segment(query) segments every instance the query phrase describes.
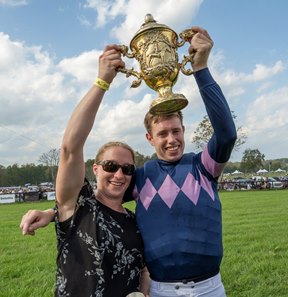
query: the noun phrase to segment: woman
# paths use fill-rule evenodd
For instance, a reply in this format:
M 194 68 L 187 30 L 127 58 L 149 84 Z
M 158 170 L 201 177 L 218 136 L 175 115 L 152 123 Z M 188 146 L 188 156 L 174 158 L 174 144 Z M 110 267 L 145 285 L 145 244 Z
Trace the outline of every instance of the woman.
M 144 268 L 142 250 L 143 246 L 133 213 L 122 207 L 123 196 L 130 183 L 134 168 L 134 152 L 128 145 L 118 142 L 109 143 L 103 146 L 97 154 L 93 170 L 97 180 L 97 191 L 95 195 L 85 176 L 85 166 L 83 154 L 83 148 L 87 138 L 93 126 L 95 118 L 105 92 L 116 75 L 116 68 L 124 66 L 119 46 L 113 45 L 105 48 L 99 60 L 99 74 L 94 84 L 75 109 L 67 125 L 63 138 L 59 165 L 56 182 L 56 206 L 55 215 L 58 248 L 55 296 L 60 297 L 88 296 L 107 297 L 115 296 L 122 297 L 139 290 L 141 270 Z M 34 232 L 38 218 L 31 212 L 24 216 L 20 226 L 25 234 L 30 234 Z
M 129 293 L 137 291 L 139 287 L 139 279 L 142 272 L 142 290 L 147 292 L 149 279 L 143 264 L 143 247 L 142 240 L 135 221 L 135 215 L 130 211 L 122 206 L 123 195 L 130 183 L 135 168 L 134 164 L 135 158 L 133 150 L 126 144 L 119 142 L 110 142 L 101 147 L 96 156 L 93 169 L 97 182 L 97 189 L 96 194 L 86 179 L 79 194 L 73 215 L 67 219 L 61 222 L 59 206 L 55 208 L 56 216 L 55 216 L 58 245 L 56 288 L 55 296 L 90 296 L 93 292 L 97 296 L 125 296 Z M 50 211 L 44 212 L 32 210 L 28 212 L 23 218 L 20 226 L 25 234 L 33 234 L 38 227 L 34 224 L 48 225 L 54 215 Z M 66 212 L 62 211 L 62 217 Z M 40 224 L 39 218 L 43 220 Z
M 58 242 L 58 250 L 56 280 L 56 291 L 55 296 L 108 296 L 124 296 L 139 289 L 139 280 L 141 271 L 144 267 L 143 260 L 143 246 L 141 237 L 136 224 L 134 214 L 122 206 L 122 199 L 125 191 L 129 185 L 134 171 L 134 155 L 131 147 L 119 142 L 113 142 L 105 145 L 100 149 L 96 157 L 93 170 L 97 180 L 97 191 L 95 195 L 92 188 L 86 180 L 80 192 L 73 215 L 64 221 L 60 222 L 61 210 L 56 210 L 56 226 Z M 65 217 L 65 211 L 62 211 L 61 215 Z

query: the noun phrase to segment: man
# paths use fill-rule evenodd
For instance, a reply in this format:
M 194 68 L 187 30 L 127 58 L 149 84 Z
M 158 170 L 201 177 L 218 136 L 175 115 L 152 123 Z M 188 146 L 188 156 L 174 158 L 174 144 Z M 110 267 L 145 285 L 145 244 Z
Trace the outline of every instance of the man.
M 147 113 L 144 121 L 147 132 L 146 137 L 149 142 L 155 149 L 158 159 L 146 162 L 144 166 L 136 171 L 136 185 L 135 189 L 138 196 L 136 211 L 137 222 L 144 241 L 144 256 L 152 281 L 150 291 L 151 297 L 184 296 L 194 296 L 193 294 L 205 293 L 209 296 L 225 296 L 225 291 L 222 284 L 219 272 L 223 252 L 222 245 L 222 230 L 221 205 L 217 192 L 217 180 L 230 156 L 236 139 L 236 131 L 229 107 L 219 87 L 213 79 L 207 67 L 207 61 L 213 42 L 206 30 L 193 26 L 193 31 L 198 33 L 193 37 L 189 51 L 195 53 L 193 67 L 194 75 L 214 131 L 213 135 L 204 151 L 198 154 L 190 153 L 184 155 L 184 130 L 182 112 L 159 116 Z
M 144 241 L 144 256 L 152 281 L 150 291 L 150 297 L 187 296 L 206 296 L 221 297 L 226 296 L 219 271 L 223 253 L 222 244 L 222 229 L 221 206 L 217 191 L 217 180 L 230 156 L 237 136 L 230 110 L 220 88 L 213 79 L 207 67 L 207 62 L 213 43 L 207 31 L 198 27 L 191 27 L 195 33 L 188 51 L 193 55 L 193 65 L 194 75 L 214 131 L 213 135 L 204 151 L 198 154 L 190 153 L 184 155 L 184 126 L 181 112 L 171 114 L 164 116 L 156 116 L 149 113 L 145 115 L 146 138 L 155 149 L 158 159 L 146 162 L 144 167 L 136 170 L 136 181 L 135 192 L 137 196 L 136 219 Z M 39 213 L 34 214 L 34 219 L 31 215 L 22 224 L 23 233 L 33 233 L 35 229 L 39 227 Z M 31 228 L 33 221 L 38 224 Z

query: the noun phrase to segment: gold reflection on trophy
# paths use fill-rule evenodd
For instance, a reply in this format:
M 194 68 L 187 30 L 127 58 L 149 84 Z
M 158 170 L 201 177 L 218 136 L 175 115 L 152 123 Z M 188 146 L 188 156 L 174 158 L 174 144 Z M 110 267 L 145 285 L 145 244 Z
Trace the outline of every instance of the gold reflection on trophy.
M 158 97 L 152 101 L 150 108 L 150 112 L 156 114 L 165 114 L 175 112 L 180 110 L 187 106 L 188 101 L 183 94 L 174 94 L 171 87 L 176 83 L 180 69 L 186 75 L 190 75 L 194 72 L 190 69 L 185 69 L 185 65 L 189 62 L 192 62 L 192 56 L 184 56 L 182 62 L 178 63 L 178 56 L 177 49 L 190 41 L 194 34 L 190 29 L 184 31 L 179 34 L 182 41 L 178 42 L 178 35 L 171 29 L 167 26 L 156 22 L 151 14 L 147 14 L 144 22 L 131 41 L 130 46 L 131 53 L 128 53 L 128 47 L 124 45 L 121 46 L 122 55 L 130 58 L 134 58 L 140 63 L 140 72 L 135 71 L 134 69 L 118 68 L 118 71 L 125 73 L 127 77 L 133 75 L 138 79 L 133 81 L 131 87 L 137 87 L 141 84 L 142 80 L 152 89 L 158 92 Z

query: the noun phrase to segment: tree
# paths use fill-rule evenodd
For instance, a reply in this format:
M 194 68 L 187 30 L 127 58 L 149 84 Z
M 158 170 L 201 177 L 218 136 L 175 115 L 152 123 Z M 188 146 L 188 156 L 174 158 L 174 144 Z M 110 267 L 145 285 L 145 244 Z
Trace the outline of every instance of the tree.
M 93 170 L 93 165 L 95 161 L 95 159 L 88 159 L 85 163 L 85 176 L 88 180 L 92 182 L 93 181 L 95 181 L 95 178 Z
M 52 149 L 46 153 L 44 153 L 40 156 L 39 161 L 41 163 L 46 165 L 50 169 L 51 175 L 53 182 L 55 181 L 56 171 L 58 166 L 60 155 L 60 149 Z
M 251 173 L 255 172 L 260 168 L 263 166 L 263 162 L 265 161 L 265 155 L 261 153 L 258 149 L 246 149 L 243 154 L 242 160 L 241 162 L 240 169 L 245 172 L 249 172 Z
M 149 156 L 145 156 L 137 151 L 135 153 L 135 162 L 137 167 L 141 167 L 143 166 L 145 162 L 151 159 Z
M 23 186 L 28 183 L 33 184 L 31 185 L 36 185 L 42 182 L 49 180 L 51 181 L 51 176 L 49 172 L 49 168 L 41 164 L 36 166 L 36 165 L 32 163 L 19 166 L 18 164 L 14 164 L 5 168 L 2 167 L 0 171 L 0 186 Z
M 273 162 L 271 161 L 269 161 L 269 165 L 271 165 L 267 167 L 271 170 L 268 171 L 274 171 L 278 169 L 278 168 L 282 168 L 282 165 L 280 161 L 278 160 L 277 160 Z
M 203 150 L 207 144 L 213 133 L 213 129 L 207 114 L 205 115 L 202 120 L 198 125 L 195 131 L 193 136 L 192 141 L 198 150 Z M 237 132 L 237 139 L 234 146 L 234 150 L 236 150 L 236 151 L 246 142 L 247 136 L 242 127 L 240 126 L 236 128 Z M 231 111 L 233 119 L 235 121 L 237 117 L 234 112 L 235 111 Z
M 235 162 L 234 163 L 229 161 L 225 166 L 224 171 L 224 173 L 230 173 L 234 172 L 234 171 L 239 169 L 239 163 Z

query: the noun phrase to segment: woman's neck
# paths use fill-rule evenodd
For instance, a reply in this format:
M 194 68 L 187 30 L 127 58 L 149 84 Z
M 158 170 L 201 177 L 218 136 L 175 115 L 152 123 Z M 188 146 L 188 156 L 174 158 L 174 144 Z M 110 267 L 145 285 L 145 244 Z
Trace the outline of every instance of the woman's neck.
M 124 213 L 126 213 L 126 211 L 124 207 L 122 205 L 122 199 L 116 199 L 108 197 L 104 195 L 99 191 L 96 191 L 95 195 L 96 199 L 104 205 L 108 207 L 117 212 Z

